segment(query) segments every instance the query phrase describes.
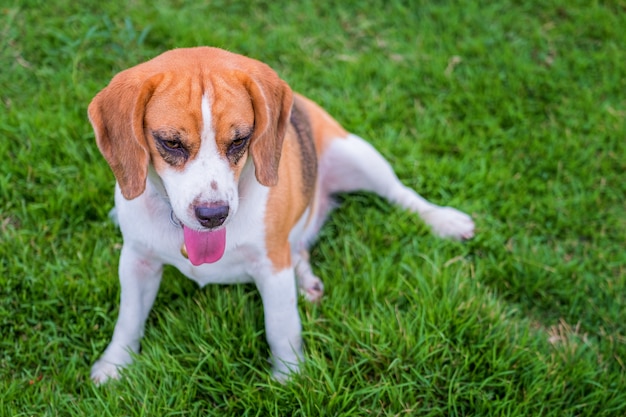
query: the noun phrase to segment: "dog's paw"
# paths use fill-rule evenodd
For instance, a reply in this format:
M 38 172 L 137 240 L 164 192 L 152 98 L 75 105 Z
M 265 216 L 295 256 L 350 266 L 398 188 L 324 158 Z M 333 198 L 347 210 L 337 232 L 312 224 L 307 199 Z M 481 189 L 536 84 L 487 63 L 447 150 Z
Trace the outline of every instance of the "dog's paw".
M 90 377 L 95 384 L 99 385 L 103 384 L 112 379 L 116 380 L 120 378 L 120 372 L 121 366 L 100 359 L 92 366 Z
M 309 262 L 309 255 L 305 252 L 300 252 L 296 265 L 295 272 L 296 273 L 299 291 L 308 302 L 318 302 L 322 297 L 324 293 L 324 286 L 322 281 L 318 277 L 314 275 Z
M 120 379 L 120 371 L 126 366 L 133 362 L 131 351 L 136 352 L 138 347 L 132 348 L 128 346 L 121 346 L 112 342 L 107 348 L 101 357 L 93 364 L 91 371 L 91 378 L 97 386 L 113 379 Z
M 292 373 L 288 372 L 284 372 L 279 370 L 273 369 L 272 372 L 272 379 L 281 384 L 284 384 L 288 382 L 291 377 Z
M 284 384 L 288 382 L 292 376 L 300 371 L 300 363 L 303 361 L 300 359 L 298 363 L 295 363 L 275 362 L 272 368 L 272 378 L 279 383 Z
M 447 238 L 451 238 L 459 240 L 467 240 L 473 238 L 475 231 L 475 226 L 473 221 L 470 216 L 460 211 L 450 207 L 438 207 L 429 211 L 423 215 L 424 221 L 431 226 L 433 233 L 440 237 Z
M 309 275 L 305 280 L 299 279 L 299 286 L 300 292 L 307 301 L 312 302 L 318 302 L 322 297 L 324 293 L 324 286 L 322 281 L 314 275 Z

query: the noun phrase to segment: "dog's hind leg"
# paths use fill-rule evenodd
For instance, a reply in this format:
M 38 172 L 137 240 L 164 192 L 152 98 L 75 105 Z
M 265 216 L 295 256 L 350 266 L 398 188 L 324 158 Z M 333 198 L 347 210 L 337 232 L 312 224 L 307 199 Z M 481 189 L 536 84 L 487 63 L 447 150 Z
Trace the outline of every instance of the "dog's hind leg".
M 324 287 L 323 283 L 313 272 L 310 264 L 308 251 L 303 248 L 294 258 L 295 272 L 297 279 L 299 291 L 305 298 L 307 300 L 311 302 L 316 302 L 320 300 L 324 292 Z
M 375 193 L 400 206 L 418 214 L 437 236 L 463 240 L 474 237 L 474 224 L 470 216 L 450 207 L 441 207 L 428 201 L 413 190 L 400 182 L 390 165 L 374 147 L 361 138 L 355 135 L 350 135 L 346 138 L 333 140 L 322 156 L 320 163 L 321 186 L 325 195 L 342 192 L 367 191 Z

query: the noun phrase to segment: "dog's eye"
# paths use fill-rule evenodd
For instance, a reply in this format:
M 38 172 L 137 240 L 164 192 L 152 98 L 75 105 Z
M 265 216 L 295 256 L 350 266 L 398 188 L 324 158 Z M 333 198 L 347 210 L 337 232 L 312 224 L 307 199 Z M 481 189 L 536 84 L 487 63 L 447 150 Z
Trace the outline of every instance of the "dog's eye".
M 182 141 L 178 132 L 164 131 L 156 131 L 152 133 L 154 138 L 157 149 L 160 154 L 165 161 L 172 165 L 179 165 L 183 163 L 188 159 L 189 153 L 187 149 Z
M 231 143 L 229 147 L 229 152 L 236 152 L 240 150 L 245 146 L 248 141 L 250 137 L 249 135 L 241 137 L 236 137 Z
M 235 148 L 242 147 L 246 140 L 246 138 L 236 138 L 231 142 L 231 146 Z
M 171 150 L 175 151 L 184 149 L 184 146 L 181 141 L 180 136 L 177 132 L 170 132 L 156 131 L 152 133 L 154 138 L 157 144 L 166 150 Z
M 246 135 L 244 136 L 238 136 L 233 139 L 228 146 L 226 155 L 230 160 L 235 165 L 245 153 L 246 146 L 251 136 L 252 135 Z
M 162 143 L 164 147 L 170 150 L 174 150 L 181 149 L 182 147 L 182 145 L 180 141 L 178 140 L 162 140 Z

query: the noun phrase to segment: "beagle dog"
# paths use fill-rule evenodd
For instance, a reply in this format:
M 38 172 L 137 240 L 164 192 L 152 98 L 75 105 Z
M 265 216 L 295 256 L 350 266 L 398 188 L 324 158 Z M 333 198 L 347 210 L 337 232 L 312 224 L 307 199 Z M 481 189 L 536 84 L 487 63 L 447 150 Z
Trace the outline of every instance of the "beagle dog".
M 211 283 L 225 284 L 254 282 L 262 298 L 266 335 L 271 353 L 274 377 L 282 381 L 303 362 L 300 318 L 297 309 L 298 289 L 308 301 L 320 300 L 324 286 L 311 270 L 308 250 L 332 206 L 332 194 L 362 190 L 375 193 L 419 215 L 438 236 L 469 240 L 474 234 L 473 219 L 460 211 L 430 203 L 398 180 L 388 162 L 367 142 L 345 130 L 317 104 L 296 93 L 264 63 L 216 48 L 201 47 L 173 50 L 120 73 L 89 103 L 88 114 L 100 150 L 116 177 L 115 214 L 124 239 L 119 262 L 121 293 L 119 315 L 110 344 L 92 368 L 91 377 L 97 384 L 119 376 L 119 370 L 130 364 L 141 343 L 145 322 L 157 294 L 164 264 L 172 265 L 201 286 Z

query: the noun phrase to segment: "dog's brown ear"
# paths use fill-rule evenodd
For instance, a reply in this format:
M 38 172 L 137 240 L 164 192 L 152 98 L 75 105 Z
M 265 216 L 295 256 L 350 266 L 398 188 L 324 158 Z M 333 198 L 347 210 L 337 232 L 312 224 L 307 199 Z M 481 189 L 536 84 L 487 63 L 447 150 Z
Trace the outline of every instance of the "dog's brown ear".
M 278 171 L 283 142 L 289 121 L 293 100 L 293 92 L 286 82 L 279 78 L 275 72 L 264 64 L 258 64 L 251 73 L 245 74 L 245 84 L 251 98 L 255 114 L 254 131 L 249 148 L 255 166 L 256 178 L 263 186 L 275 186 L 278 181 Z
M 147 175 L 150 156 L 144 133 L 144 117 L 146 105 L 163 77 L 161 73 L 150 77 L 143 77 L 131 68 L 120 73 L 114 77 L 110 84 L 96 95 L 88 107 L 88 115 L 94 130 L 98 147 L 110 166 L 120 186 L 123 196 L 127 199 L 133 199 L 140 195 L 145 189 Z

